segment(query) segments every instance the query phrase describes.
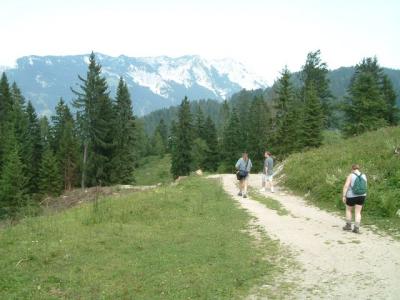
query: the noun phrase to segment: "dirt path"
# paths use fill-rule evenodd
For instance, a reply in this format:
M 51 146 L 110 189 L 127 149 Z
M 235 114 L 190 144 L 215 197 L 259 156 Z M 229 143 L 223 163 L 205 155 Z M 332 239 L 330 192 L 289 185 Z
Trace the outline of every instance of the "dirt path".
M 362 228 L 362 234 L 358 235 L 351 232 L 344 232 L 341 228 L 344 222 L 342 218 L 326 212 L 305 203 L 304 199 L 286 194 L 278 189 L 274 194 L 268 192 L 263 194 L 278 201 L 291 213 L 281 216 L 261 203 L 249 198 L 245 199 L 237 196 L 236 180 L 234 175 L 220 175 L 225 190 L 244 208 L 257 219 L 256 222 L 273 238 L 278 239 L 292 250 L 301 267 L 296 273 L 298 288 L 295 293 L 295 299 L 400 299 L 400 242 L 394 240 L 387 236 L 380 236 L 366 228 Z M 250 175 L 250 186 L 259 189 L 261 181 L 260 175 Z

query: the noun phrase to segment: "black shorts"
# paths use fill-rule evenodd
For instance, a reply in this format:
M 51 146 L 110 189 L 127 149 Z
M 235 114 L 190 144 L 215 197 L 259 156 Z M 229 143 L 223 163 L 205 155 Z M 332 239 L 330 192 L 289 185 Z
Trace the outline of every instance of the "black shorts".
M 346 205 L 353 207 L 353 206 L 358 205 L 362 205 L 360 206 L 364 205 L 364 204 L 366 197 L 367 196 L 360 196 L 356 197 L 346 198 Z

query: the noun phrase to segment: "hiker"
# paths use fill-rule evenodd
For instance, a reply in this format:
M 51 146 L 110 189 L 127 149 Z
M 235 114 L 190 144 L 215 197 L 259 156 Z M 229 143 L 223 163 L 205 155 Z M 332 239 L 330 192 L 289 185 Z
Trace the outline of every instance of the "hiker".
M 247 198 L 247 193 L 248 179 L 250 171 L 252 167 L 252 163 L 248 156 L 247 152 L 243 152 L 242 156 L 237 162 L 235 166 L 237 170 L 237 178 L 240 182 L 239 186 L 240 190 L 238 194 L 238 196 L 243 196 L 243 198 Z
M 271 193 L 274 193 L 273 180 L 273 171 L 274 161 L 272 157 L 270 152 L 266 151 L 264 155 L 265 159 L 264 163 L 262 179 L 262 185 L 261 192 L 266 192 L 267 190 L 266 184 L 268 181 L 268 183 Z
M 353 164 L 352 167 L 352 172 L 348 176 L 344 185 L 343 190 L 343 195 L 342 200 L 346 207 L 346 224 L 342 229 L 346 231 L 351 231 L 351 230 L 355 233 L 359 233 L 360 224 L 361 220 L 361 211 L 363 207 L 366 197 L 367 193 L 367 178 L 365 174 L 361 173 L 359 164 Z M 354 206 L 355 212 L 355 221 L 353 231 L 352 228 L 352 212 Z

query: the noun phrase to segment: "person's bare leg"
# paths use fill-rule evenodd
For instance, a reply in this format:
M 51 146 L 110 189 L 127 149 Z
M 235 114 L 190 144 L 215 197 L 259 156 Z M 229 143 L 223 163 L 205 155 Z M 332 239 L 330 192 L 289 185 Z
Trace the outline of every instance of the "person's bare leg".
M 241 179 L 239 182 L 239 196 L 241 196 L 243 191 L 243 181 L 245 180 Z
M 265 192 L 266 190 L 266 175 L 264 174 L 262 174 L 262 186 L 260 190 L 260 192 Z
M 247 177 L 243 180 L 243 196 L 247 195 L 248 180 Z
M 355 205 L 355 227 L 359 228 L 360 227 L 361 217 L 362 205 Z
M 346 205 L 346 221 L 347 221 L 351 223 L 352 221 L 352 206 L 350 206 Z
M 271 192 L 274 193 L 274 189 L 273 180 L 272 178 L 269 182 Z
M 346 224 L 343 228 L 343 230 L 351 230 L 352 216 L 352 207 L 347 205 L 346 206 L 346 211 L 345 215 L 346 219 Z

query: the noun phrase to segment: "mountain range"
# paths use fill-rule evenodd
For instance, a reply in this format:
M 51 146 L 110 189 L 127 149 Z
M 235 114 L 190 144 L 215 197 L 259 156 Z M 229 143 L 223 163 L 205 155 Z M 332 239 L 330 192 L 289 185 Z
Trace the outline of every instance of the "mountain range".
M 243 89 L 253 90 L 267 87 L 267 82 L 260 77 L 248 71 L 244 65 L 232 59 L 210 60 L 195 55 L 173 58 L 165 56 L 137 58 L 122 55 L 115 57 L 97 53 L 95 58 L 102 66 L 102 73 L 106 78 L 110 88 L 110 95 L 114 96 L 120 75 L 126 81 L 132 97 L 135 114 L 140 116 L 155 110 L 177 104 L 186 96 L 192 99 L 210 99 L 223 100 Z M 33 103 L 39 114 L 51 114 L 60 96 L 69 104 L 74 98 L 71 88 L 80 90 L 78 76 L 86 77 L 89 54 L 84 55 L 61 56 L 27 56 L 17 59 L 15 67 L 10 68 L 0 67 L 7 75 L 10 81 L 15 81 L 21 89 L 25 97 Z

